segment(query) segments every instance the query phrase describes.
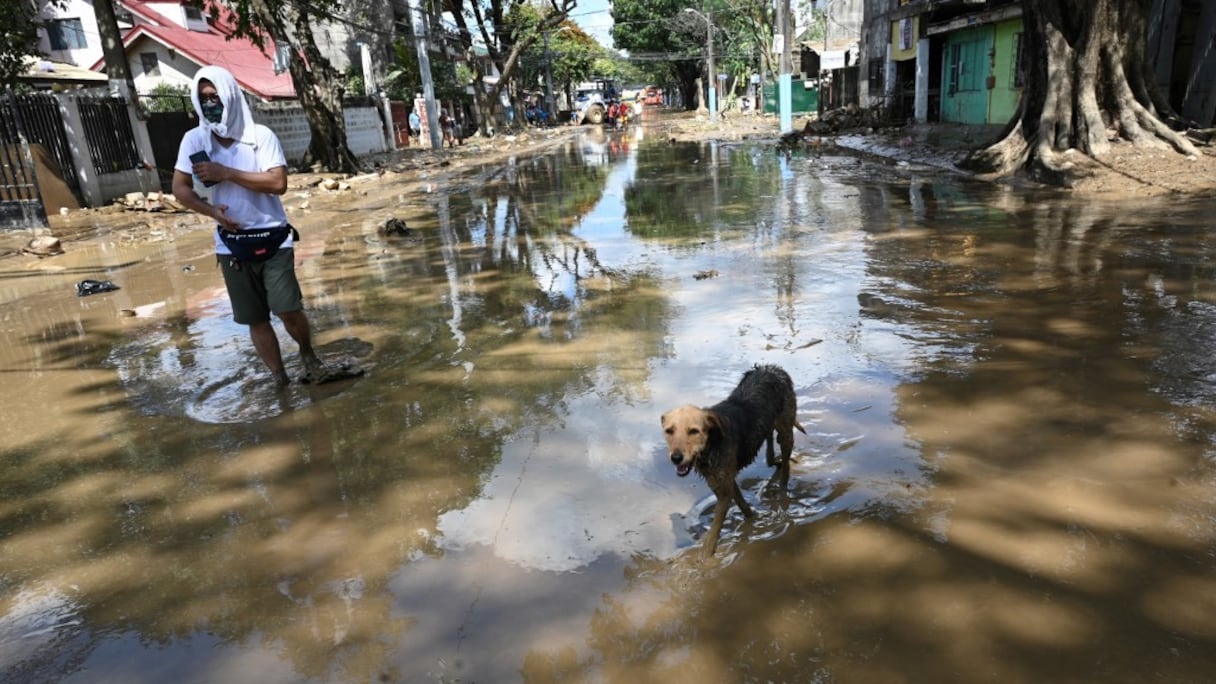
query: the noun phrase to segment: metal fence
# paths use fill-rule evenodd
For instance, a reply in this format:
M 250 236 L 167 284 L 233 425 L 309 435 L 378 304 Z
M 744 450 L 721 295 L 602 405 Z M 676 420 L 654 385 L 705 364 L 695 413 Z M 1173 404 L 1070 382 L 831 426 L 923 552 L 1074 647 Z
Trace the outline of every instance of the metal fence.
M 104 174 L 143 167 L 128 113 L 126 100 L 116 97 L 81 97 L 79 101 L 79 109 L 92 162 L 98 173 Z
M 8 90 L 0 100 L 0 228 L 21 228 L 36 225 L 47 226 L 46 214 L 37 185 L 33 161 L 26 134 L 23 129 L 18 97 Z
M 79 199 L 81 191 L 76 167 L 70 152 L 62 115 L 57 101 L 53 95 L 45 94 L 14 95 L 10 92 L 0 99 L 0 143 L 7 145 L 17 145 L 19 130 L 29 143 L 41 145 L 54 160 L 62 177 Z

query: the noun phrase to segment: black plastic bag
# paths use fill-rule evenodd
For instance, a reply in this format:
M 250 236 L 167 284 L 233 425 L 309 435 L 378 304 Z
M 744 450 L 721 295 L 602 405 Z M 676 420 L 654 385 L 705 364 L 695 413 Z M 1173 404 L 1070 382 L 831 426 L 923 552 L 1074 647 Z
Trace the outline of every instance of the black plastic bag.
M 121 289 L 110 281 L 84 280 L 77 284 L 77 293 L 78 297 L 82 297 L 95 294 L 114 291 Z

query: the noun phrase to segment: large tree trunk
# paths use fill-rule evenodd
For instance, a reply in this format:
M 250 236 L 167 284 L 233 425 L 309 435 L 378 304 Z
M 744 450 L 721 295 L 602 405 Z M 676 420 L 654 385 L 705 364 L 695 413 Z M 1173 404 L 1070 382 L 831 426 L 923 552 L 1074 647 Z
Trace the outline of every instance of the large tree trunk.
M 318 164 L 324 169 L 331 172 L 354 173 L 360 170 L 360 164 L 348 147 L 343 106 L 345 86 L 340 75 L 316 45 L 309 15 L 303 4 L 296 10 L 295 29 L 296 52 L 289 61 L 289 69 L 297 95 L 303 105 L 309 121 L 311 136 L 309 151 L 304 161 L 305 165 Z
M 675 70 L 682 99 L 683 110 L 690 111 L 696 109 L 701 106 L 701 95 L 702 90 L 701 67 L 699 63 L 692 61 L 685 61 L 676 64 Z
M 1000 141 L 971 155 L 963 164 L 976 171 L 1006 175 L 1024 170 L 1039 181 L 1068 186 L 1075 167 L 1064 153 L 1072 149 L 1099 160 L 1109 149 L 1112 136 L 1140 147 L 1172 148 L 1182 154 L 1198 154 L 1192 144 L 1181 134 L 1170 128 L 1164 120 L 1176 117 L 1157 93 L 1147 57 L 1147 20 L 1152 0 L 1024 0 L 1023 62 L 1026 69 L 1026 82 L 1019 107 Z
M 348 147 L 342 101 L 344 85 L 339 74 L 319 50 L 312 35 L 311 17 L 304 5 L 282 5 L 283 18 L 276 11 L 276 5 L 265 0 L 251 0 L 250 6 L 260 25 L 272 35 L 282 40 L 290 38 L 293 50 L 288 65 L 295 91 L 309 121 L 311 136 L 310 146 L 303 163 L 306 167 L 317 163 L 325 170 L 333 172 L 354 173 L 360 169 L 360 164 Z

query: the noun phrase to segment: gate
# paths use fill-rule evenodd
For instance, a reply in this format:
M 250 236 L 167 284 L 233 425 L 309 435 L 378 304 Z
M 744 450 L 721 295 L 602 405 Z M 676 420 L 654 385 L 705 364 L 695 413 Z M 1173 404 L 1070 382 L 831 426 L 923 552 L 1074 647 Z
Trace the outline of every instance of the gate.
M 150 137 L 155 167 L 162 191 L 170 193 L 175 164 L 181 141 L 186 132 L 199 125 L 189 95 L 141 95 L 140 101 L 145 107 L 147 129 Z
M 22 140 L 15 144 L 0 144 L 0 229 L 25 228 L 48 225 L 45 209 L 39 196 L 32 158 L 28 145 Z
M 162 191 L 170 193 L 174 169 L 181 141 L 185 133 L 199 124 L 194 114 L 185 112 L 161 112 L 148 114 L 146 123 L 151 142 L 155 166 Z
M 34 175 L 32 157 L 27 145 L 39 145 L 46 153 L 41 162 L 53 162 L 59 175 L 78 201 L 82 196 L 76 168 L 72 158 L 58 101 L 53 95 L 45 94 L 14 95 L 11 91 L 0 98 L 0 163 L 4 166 L 0 177 L 0 211 L 4 216 L 4 225 L 13 226 L 12 216 L 27 217 L 33 204 L 37 205 L 36 213 L 42 216 L 41 223 L 45 224 L 45 214 Z
M 394 146 L 398 148 L 408 147 L 410 143 L 410 131 L 408 123 L 408 113 L 405 102 L 397 101 L 390 101 L 391 119 L 391 125 L 394 141 Z

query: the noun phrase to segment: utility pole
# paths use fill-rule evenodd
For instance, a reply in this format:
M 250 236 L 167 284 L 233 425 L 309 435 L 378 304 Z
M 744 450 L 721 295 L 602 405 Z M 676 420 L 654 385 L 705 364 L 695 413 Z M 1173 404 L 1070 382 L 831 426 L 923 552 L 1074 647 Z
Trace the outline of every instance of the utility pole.
M 714 33 L 712 4 L 707 4 L 706 22 L 707 26 L 707 51 L 708 87 L 708 108 L 711 122 L 717 122 L 716 88 L 717 78 L 714 61 Z
M 545 76 L 546 98 L 546 112 L 549 117 L 554 117 L 554 100 L 552 88 L 551 63 L 550 43 L 549 42 L 550 36 L 548 31 L 545 31 L 544 36 L 545 58 Z
M 131 103 L 136 103 L 137 95 L 129 65 L 125 53 L 121 32 L 118 26 L 113 0 L 95 0 L 94 9 L 103 46 L 103 58 L 111 92 L 122 97 Z M 142 120 L 144 116 L 141 109 L 135 107 L 136 117 Z
M 427 116 L 429 133 L 432 149 L 437 150 L 442 149 L 442 133 L 439 126 L 439 117 L 434 94 L 434 87 L 429 59 L 429 52 L 427 46 L 427 21 L 420 8 L 415 7 L 416 0 L 407 0 L 407 7 L 409 11 L 415 38 L 420 73 L 423 83 L 423 91 Z
M 780 125 L 782 133 L 791 132 L 793 127 L 792 120 L 792 38 L 790 28 L 790 0 L 779 0 L 779 24 L 782 37 L 782 48 L 779 66 L 778 88 Z

